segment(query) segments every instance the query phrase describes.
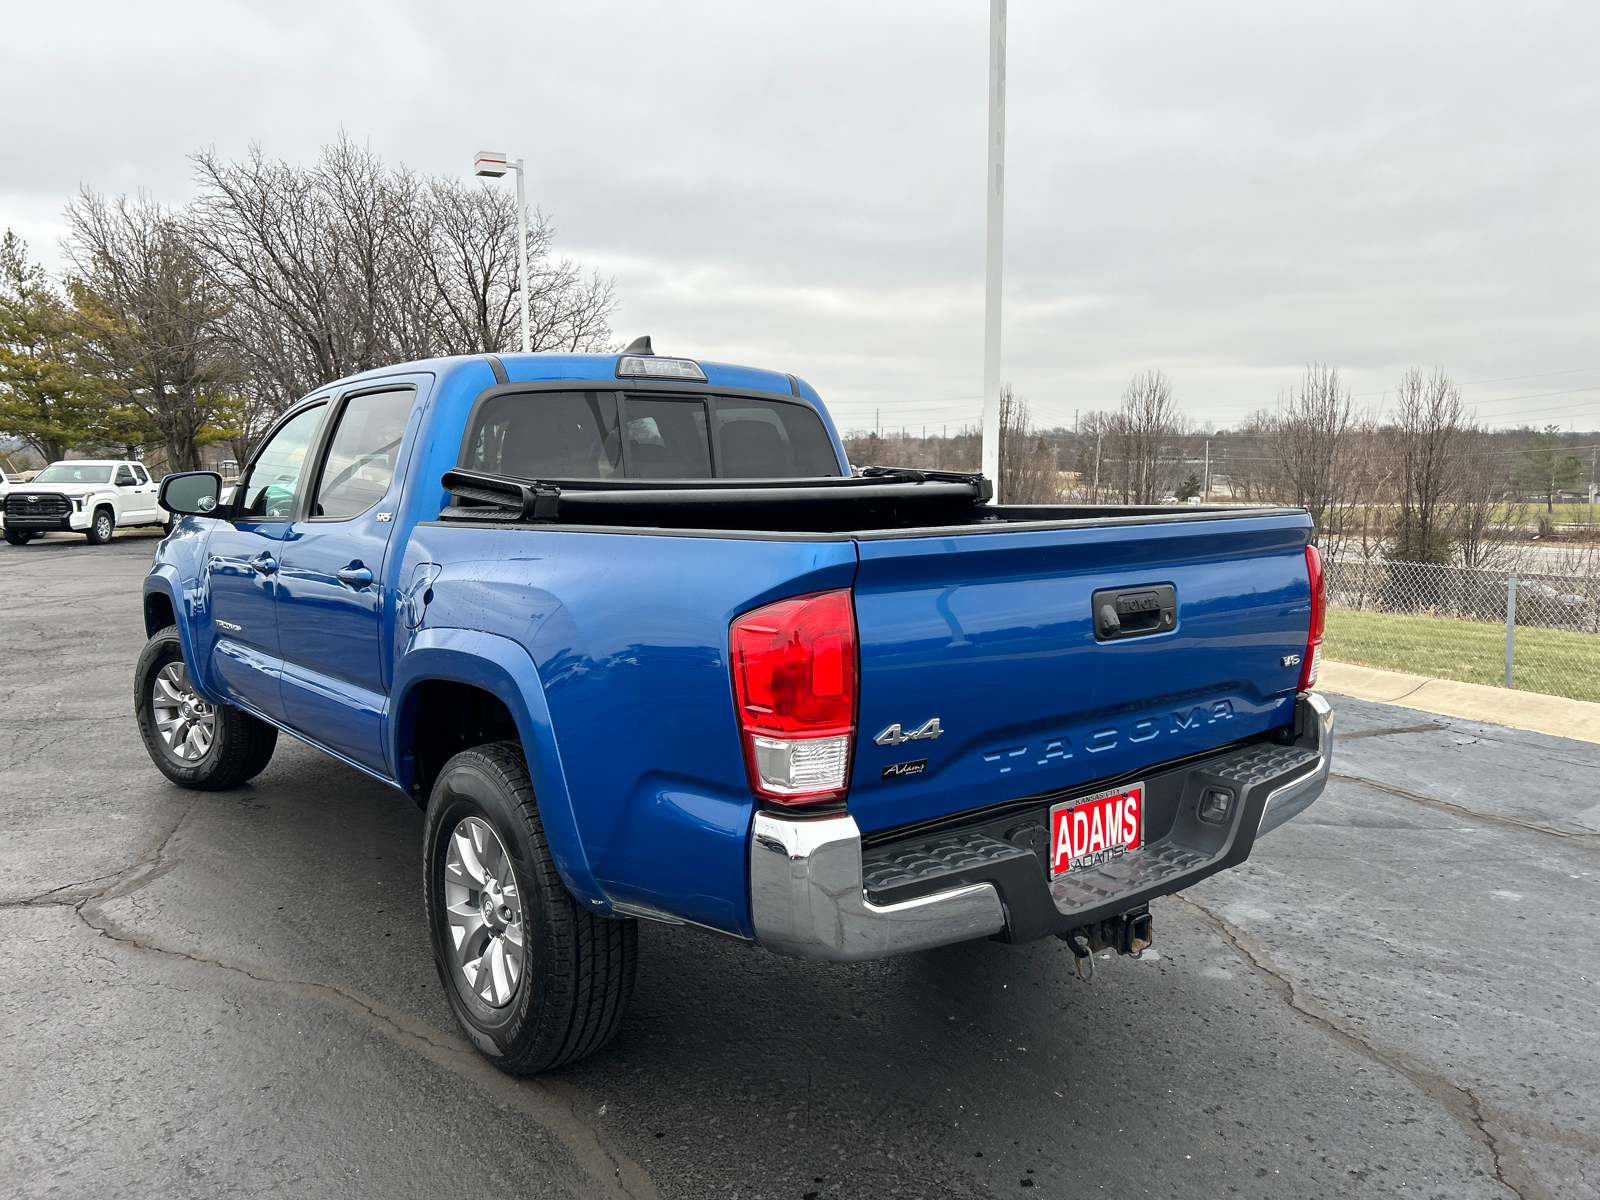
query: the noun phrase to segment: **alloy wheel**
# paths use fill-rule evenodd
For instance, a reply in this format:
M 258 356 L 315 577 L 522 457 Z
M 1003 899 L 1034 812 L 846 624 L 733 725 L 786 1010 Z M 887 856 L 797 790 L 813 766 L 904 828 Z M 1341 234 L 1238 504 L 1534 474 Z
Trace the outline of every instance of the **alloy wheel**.
M 501 840 L 487 821 L 470 815 L 461 820 L 449 836 L 444 868 L 444 902 L 457 980 L 485 1004 L 502 1009 L 514 999 L 526 967 L 526 948 L 520 896 L 510 858 Z
M 157 731 L 164 749 L 176 760 L 188 764 L 198 762 L 209 752 L 215 739 L 216 725 L 216 710 L 197 694 L 184 664 L 181 660 L 168 663 L 158 672 L 152 685 L 151 706 Z

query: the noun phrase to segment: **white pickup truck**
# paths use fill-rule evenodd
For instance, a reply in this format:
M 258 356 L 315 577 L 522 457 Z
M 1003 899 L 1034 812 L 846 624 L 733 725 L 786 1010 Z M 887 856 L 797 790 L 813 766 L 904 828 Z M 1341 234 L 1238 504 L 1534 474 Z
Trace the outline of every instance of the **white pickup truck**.
M 24 545 L 36 536 L 48 531 L 81 532 L 95 546 L 109 542 L 117 528 L 144 526 L 170 527 L 171 516 L 158 506 L 159 481 L 152 479 L 142 464 L 129 460 L 74 460 L 52 463 L 27 484 L 8 486 L 2 506 L 5 542 L 14 546 Z

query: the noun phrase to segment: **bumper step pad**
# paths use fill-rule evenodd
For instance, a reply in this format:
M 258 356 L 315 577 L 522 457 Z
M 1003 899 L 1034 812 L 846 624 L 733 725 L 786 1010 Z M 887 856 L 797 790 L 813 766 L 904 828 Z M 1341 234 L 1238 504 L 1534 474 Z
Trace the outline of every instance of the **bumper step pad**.
M 886 903 L 898 891 L 919 894 L 959 885 L 949 881 L 967 872 L 995 868 L 1010 860 L 1036 858 L 1033 850 L 980 833 L 962 832 L 942 837 L 889 846 L 879 851 L 864 854 L 862 864 L 864 889 L 875 903 Z

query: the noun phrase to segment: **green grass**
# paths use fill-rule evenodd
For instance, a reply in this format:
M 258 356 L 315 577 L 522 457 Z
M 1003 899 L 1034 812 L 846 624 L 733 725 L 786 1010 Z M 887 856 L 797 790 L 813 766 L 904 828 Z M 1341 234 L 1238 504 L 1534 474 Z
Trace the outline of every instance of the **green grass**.
M 1324 653 L 1328 659 L 1389 670 L 1495 686 L 1503 685 L 1505 626 L 1443 618 L 1328 609 Z M 1517 688 L 1590 701 L 1600 701 L 1600 635 L 1518 626 L 1515 644 L 1514 681 Z
M 1543 501 L 1530 501 L 1518 507 L 1521 522 L 1532 527 L 1540 517 L 1549 517 L 1555 524 L 1592 524 L 1600 522 L 1600 504 L 1592 506 L 1586 503 L 1556 503 L 1551 511 L 1547 511 Z M 1509 509 L 1505 506 L 1497 506 L 1493 514 L 1493 520 L 1506 521 Z

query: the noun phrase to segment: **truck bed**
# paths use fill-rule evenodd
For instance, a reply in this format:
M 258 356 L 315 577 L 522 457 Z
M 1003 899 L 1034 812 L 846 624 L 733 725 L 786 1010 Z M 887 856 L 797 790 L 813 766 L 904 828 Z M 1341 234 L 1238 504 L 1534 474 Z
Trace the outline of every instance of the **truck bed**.
M 895 841 L 958 814 L 999 811 L 1027 798 L 1092 792 L 1103 779 L 1155 779 L 1171 763 L 1254 743 L 1291 725 L 1312 600 L 1304 555 L 1310 524 L 1304 510 L 1191 506 L 987 506 L 976 477 L 879 472 L 852 479 L 626 484 L 486 479 L 453 470 L 444 479 L 457 502 L 417 529 L 412 552 L 437 564 L 429 624 L 518 628 L 545 684 L 555 735 L 563 744 L 628 748 L 572 757 L 564 765 L 598 879 L 615 895 L 725 929 L 735 914 L 691 904 L 689 897 L 737 888 L 708 886 L 706 858 L 683 862 L 671 813 L 692 812 L 699 828 L 723 830 L 730 872 L 740 872 L 752 806 L 740 753 L 727 661 L 730 622 L 753 608 L 787 597 L 849 587 L 857 625 L 858 712 L 847 807 L 865 837 Z M 1171 588 L 1173 623 L 1146 636 L 1103 641 L 1094 628 L 1097 593 Z M 940 734 L 917 741 L 885 735 L 921 730 L 937 717 Z

